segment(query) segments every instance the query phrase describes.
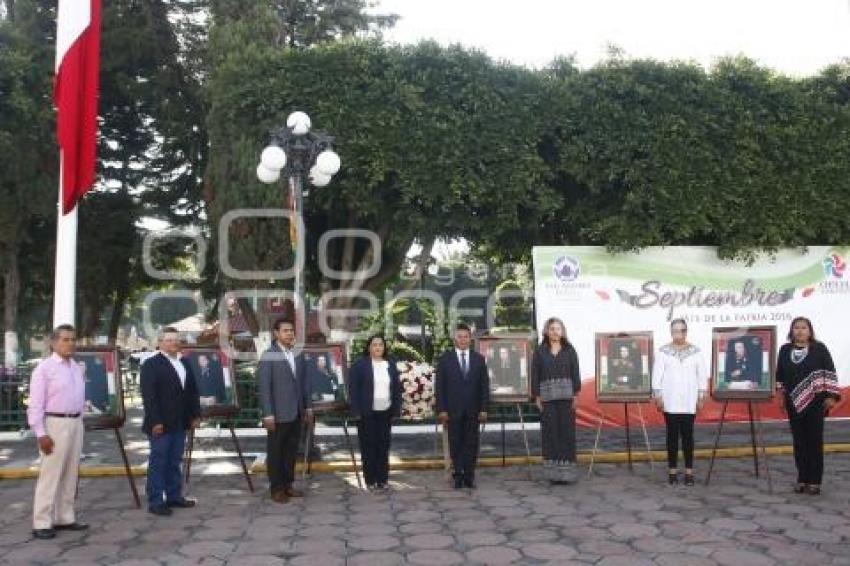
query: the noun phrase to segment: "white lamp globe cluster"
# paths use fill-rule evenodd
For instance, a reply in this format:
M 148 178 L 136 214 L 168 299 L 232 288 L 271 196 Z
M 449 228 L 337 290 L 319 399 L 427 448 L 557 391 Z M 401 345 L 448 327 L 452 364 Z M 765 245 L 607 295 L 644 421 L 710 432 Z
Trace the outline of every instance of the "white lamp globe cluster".
M 263 183 L 269 184 L 277 182 L 287 162 L 286 152 L 281 147 L 274 145 L 270 145 L 263 150 L 256 172 L 258 179 Z M 319 153 L 314 164 L 309 171 L 308 178 L 312 186 L 323 187 L 329 184 L 333 176 L 340 170 L 341 162 L 340 156 L 328 148 Z M 286 124 L 293 134 L 298 136 L 305 135 L 311 130 L 311 120 L 307 114 L 298 110 L 290 114 L 287 119 Z

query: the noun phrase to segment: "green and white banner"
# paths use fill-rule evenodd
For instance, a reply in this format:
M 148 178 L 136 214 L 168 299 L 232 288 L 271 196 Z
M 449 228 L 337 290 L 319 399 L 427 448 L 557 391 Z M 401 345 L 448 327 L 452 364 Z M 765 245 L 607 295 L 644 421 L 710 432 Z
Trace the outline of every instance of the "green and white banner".
M 776 349 L 785 342 L 791 320 L 798 315 L 812 319 L 816 336 L 832 351 L 841 387 L 850 385 L 850 275 L 846 262 L 850 255 L 850 247 L 815 246 L 804 250 L 785 250 L 749 264 L 718 259 L 716 249 L 708 247 L 685 247 L 649 248 L 637 253 L 611 254 L 603 247 L 537 247 L 533 249 L 536 321 L 539 331 L 547 318 L 555 316 L 564 321 L 569 339 L 578 351 L 583 379 L 594 380 L 595 333 L 653 331 L 655 349 L 670 341 L 669 327 L 671 319 L 682 318 L 688 321 L 690 341 L 701 348 L 707 365 L 712 361 L 712 330 L 716 328 L 767 326 L 776 327 Z

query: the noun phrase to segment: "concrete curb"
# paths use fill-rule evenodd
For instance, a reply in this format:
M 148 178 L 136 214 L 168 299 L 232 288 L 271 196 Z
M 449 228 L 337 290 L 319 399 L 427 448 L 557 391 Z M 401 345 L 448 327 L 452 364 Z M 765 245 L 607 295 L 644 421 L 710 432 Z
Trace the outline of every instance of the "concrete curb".
M 391 469 L 396 470 L 422 470 L 443 469 L 445 464 L 442 459 L 420 459 L 391 460 Z M 125 468 L 121 466 L 103 465 L 99 466 L 81 466 L 80 476 L 87 478 L 126 476 Z M 350 460 L 337 460 L 330 462 L 312 462 L 311 473 L 354 472 Z M 38 467 L 28 468 L 0 468 L 0 480 L 29 479 L 38 478 Z M 752 446 L 723 447 L 717 450 L 717 458 L 733 458 L 748 457 L 752 455 Z M 648 462 L 651 453 L 652 460 L 663 465 L 666 458 L 666 451 L 656 450 L 650 452 L 634 450 L 631 458 L 635 462 Z M 620 464 L 628 462 L 627 452 L 598 452 L 595 457 L 595 463 L 607 463 Z M 523 456 L 510 456 L 505 459 L 505 465 L 510 466 L 538 465 L 541 461 L 540 455 L 534 455 L 529 459 Z M 824 453 L 850 453 L 850 444 L 846 443 L 825 444 Z M 766 453 L 771 456 L 793 454 L 793 447 L 788 445 L 766 447 Z M 478 460 L 479 467 L 502 467 L 502 457 L 485 457 Z M 131 466 L 133 477 L 144 477 L 146 473 L 146 466 Z M 708 459 L 711 455 L 711 449 L 696 449 L 694 456 L 699 459 Z M 256 463 L 249 468 L 252 474 L 265 473 L 266 469 L 265 463 Z M 589 463 L 591 455 L 588 451 L 578 454 L 578 463 L 585 464 Z M 300 461 L 296 468 L 300 474 L 302 467 Z M 240 470 L 228 474 L 241 474 Z

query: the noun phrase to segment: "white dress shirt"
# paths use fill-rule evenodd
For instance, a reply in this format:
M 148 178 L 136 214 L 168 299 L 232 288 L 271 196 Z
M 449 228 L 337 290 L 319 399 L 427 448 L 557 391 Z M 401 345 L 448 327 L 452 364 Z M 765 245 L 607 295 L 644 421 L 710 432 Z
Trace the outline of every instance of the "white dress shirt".
M 179 377 L 180 381 L 182 387 L 185 388 L 186 373 L 186 369 L 182 362 L 180 357 L 172 357 L 168 355 L 163 352 L 162 354 L 166 357 L 172 365 L 177 373 Z
M 671 344 L 667 344 L 659 349 L 655 359 L 652 377 L 652 387 L 655 398 L 660 398 L 663 403 L 663 410 L 668 413 L 695 414 L 699 396 L 704 395 L 707 389 L 708 373 L 700 349 L 692 344 L 678 350 Z
M 463 371 L 464 363 L 465 363 L 467 373 L 469 371 L 470 363 L 470 350 L 461 350 L 456 348 L 456 352 L 459 365 Z M 464 356 L 465 362 L 462 360 L 461 353 Z
M 384 411 L 390 408 L 391 404 L 390 385 L 390 378 L 388 369 L 389 363 L 384 360 L 378 361 L 372 360 L 373 380 L 373 411 Z

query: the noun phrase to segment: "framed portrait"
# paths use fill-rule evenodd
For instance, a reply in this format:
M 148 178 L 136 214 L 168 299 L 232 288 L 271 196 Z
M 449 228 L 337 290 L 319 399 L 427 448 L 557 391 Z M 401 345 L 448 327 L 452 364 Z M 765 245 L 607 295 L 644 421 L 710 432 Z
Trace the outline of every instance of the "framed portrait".
M 77 348 L 74 357 L 75 361 L 83 371 L 85 382 L 85 399 L 84 422 L 87 429 L 114 428 L 122 426 L 125 419 L 121 373 L 118 349 L 110 347 L 101 347 L 87 346 Z
M 650 400 L 652 395 L 651 388 L 651 372 L 653 357 L 653 334 L 650 330 L 613 333 L 599 333 L 595 334 L 596 390 L 598 402 L 637 402 Z
M 490 384 L 491 402 L 502 402 L 509 403 L 526 402 L 529 398 L 529 375 L 532 350 L 529 334 L 514 335 L 487 336 L 479 338 L 476 344 L 476 349 L 485 358 L 489 374 Z
M 712 329 L 712 395 L 717 400 L 766 400 L 772 397 L 774 390 L 774 367 L 776 355 L 776 328 L 772 326 L 751 326 L 753 327 L 716 328 Z
M 347 407 L 348 399 L 346 353 L 346 346 L 342 344 L 306 344 L 303 349 L 303 355 L 307 365 L 307 376 L 310 387 L 310 394 L 313 405 L 313 410 L 318 413 L 343 410 Z
M 239 404 L 232 365 L 232 361 L 225 352 L 215 347 L 183 347 L 181 355 L 191 366 L 195 377 L 199 393 L 202 417 L 230 416 L 239 411 Z

